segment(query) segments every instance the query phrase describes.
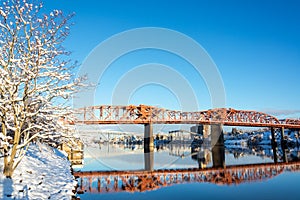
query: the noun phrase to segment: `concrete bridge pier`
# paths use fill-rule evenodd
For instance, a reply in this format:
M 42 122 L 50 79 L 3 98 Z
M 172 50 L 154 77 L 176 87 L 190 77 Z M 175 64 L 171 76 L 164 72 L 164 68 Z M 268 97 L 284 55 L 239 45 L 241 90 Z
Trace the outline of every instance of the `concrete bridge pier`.
M 271 129 L 271 143 L 272 145 L 276 145 L 275 131 L 275 130 L 272 126 Z
M 272 142 L 272 147 L 273 153 L 274 163 L 276 164 L 278 162 L 277 151 L 277 146 L 273 143 Z
M 213 163 L 213 167 L 218 168 L 224 168 L 226 167 L 225 160 L 225 147 L 223 146 L 218 146 L 214 145 L 216 146 L 212 147 L 212 155 Z
M 283 156 L 283 162 L 288 163 L 288 150 L 286 148 L 282 148 Z
M 280 130 L 281 138 L 281 146 L 283 150 L 285 145 L 284 136 L 284 129 L 285 131 L 284 127 L 281 127 L 281 132 Z
M 151 123 L 149 123 L 144 125 L 144 160 L 145 170 L 150 171 L 154 170 L 153 169 L 154 163 L 154 158 L 153 153 L 154 149 L 153 132 L 153 124 Z
M 224 168 L 226 167 L 225 162 L 225 151 L 224 140 L 224 136 L 223 129 L 221 124 L 214 124 L 216 125 L 211 125 L 211 137 L 212 153 L 213 167 L 220 168 Z
M 287 151 L 287 147 L 286 142 L 284 138 L 284 132 L 285 128 L 283 127 L 282 126 L 280 130 L 281 138 L 281 147 L 283 154 L 283 162 L 287 162 L 286 163 L 288 162 Z
M 275 130 L 272 126 L 271 129 L 271 142 L 273 153 L 274 163 L 277 163 L 278 162 L 277 149 L 277 145 L 275 137 Z
M 145 151 L 144 154 L 144 169 L 147 171 L 153 171 L 154 169 L 154 156 L 153 149 L 152 151 L 147 153 Z
M 212 124 L 214 125 L 210 125 L 211 131 L 211 145 L 214 146 L 224 146 L 224 137 L 223 128 L 221 124 Z
M 153 124 L 151 123 L 147 123 L 149 124 L 144 124 L 144 147 L 145 151 L 149 151 L 154 148 L 153 132 Z

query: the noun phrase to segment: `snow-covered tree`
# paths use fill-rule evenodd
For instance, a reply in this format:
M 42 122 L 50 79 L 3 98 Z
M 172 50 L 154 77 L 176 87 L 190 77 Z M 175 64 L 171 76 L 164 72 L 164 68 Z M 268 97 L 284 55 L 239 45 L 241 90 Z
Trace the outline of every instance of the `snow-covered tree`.
M 75 64 L 69 61 L 69 52 L 64 49 L 63 42 L 69 34 L 69 26 L 72 15 L 64 15 L 60 10 L 55 10 L 48 14 L 42 14 L 42 4 L 33 3 L 29 0 L 6 0 L 0 7 L 0 145 L 2 145 L 3 153 L 4 167 L 3 172 L 5 176 L 11 177 L 16 168 L 25 154 L 28 147 L 31 142 L 40 138 L 59 137 L 63 134 L 64 126 L 63 122 L 68 120 L 71 111 L 66 103 L 77 89 L 81 81 L 73 77 Z

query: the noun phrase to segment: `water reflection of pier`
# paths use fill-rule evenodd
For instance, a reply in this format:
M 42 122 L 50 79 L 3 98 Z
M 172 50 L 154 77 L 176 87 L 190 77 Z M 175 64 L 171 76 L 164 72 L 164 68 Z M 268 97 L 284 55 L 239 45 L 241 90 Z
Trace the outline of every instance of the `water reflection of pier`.
M 258 164 L 234 166 L 228 166 L 225 168 L 217 168 L 215 167 L 207 169 L 183 169 L 165 170 L 143 171 L 123 171 L 89 172 L 74 172 L 74 176 L 80 177 L 79 182 L 78 192 L 102 193 L 113 192 L 141 192 L 160 188 L 176 184 L 198 182 L 205 182 L 223 185 L 239 184 L 248 182 L 261 181 L 274 177 L 285 171 L 300 171 L 300 162 L 294 162 L 290 163 L 282 163 Z

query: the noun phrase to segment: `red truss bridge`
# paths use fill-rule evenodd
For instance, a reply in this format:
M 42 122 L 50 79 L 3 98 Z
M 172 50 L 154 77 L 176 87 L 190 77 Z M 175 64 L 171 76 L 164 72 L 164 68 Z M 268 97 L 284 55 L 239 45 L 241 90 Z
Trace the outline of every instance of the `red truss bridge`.
M 243 110 L 237 110 L 230 108 L 220 108 L 202 111 L 190 112 L 177 111 L 145 105 L 134 106 L 136 105 L 121 106 L 101 105 L 99 106 L 95 106 L 87 107 L 76 110 L 76 119 L 72 124 L 85 124 L 89 125 L 96 124 L 221 124 L 225 126 L 238 126 L 261 127 L 284 128 L 291 128 L 300 129 L 300 119 L 284 119 L 280 120 L 273 116 L 262 112 Z

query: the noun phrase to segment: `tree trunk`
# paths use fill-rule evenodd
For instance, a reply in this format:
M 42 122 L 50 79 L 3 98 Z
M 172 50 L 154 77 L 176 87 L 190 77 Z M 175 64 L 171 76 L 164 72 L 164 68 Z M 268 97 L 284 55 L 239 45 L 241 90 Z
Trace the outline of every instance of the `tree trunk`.
M 14 162 L 14 158 L 13 160 L 10 154 L 9 156 L 9 152 L 8 147 L 6 144 L 4 147 L 4 167 L 3 172 L 4 176 L 8 177 L 6 178 L 11 178 L 13 174 L 14 169 L 13 168 Z
M 4 163 L 3 175 L 4 174 L 7 178 L 11 178 L 13 173 L 13 163 L 11 161 L 11 157 L 9 155 L 9 149 L 7 144 L 6 144 L 4 145 L 3 146 Z M 7 130 L 4 122 L 2 122 L 2 133 L 5 137 L 7 134 Z M 4 142 L 8 142 L 7 140 Z
M 13 166 L 14 162 L 13 159 L 10 158 L 10 156 L 5 156 L 4 159 L 4 167 L 3 172 L 4 176 L 8 177 L 6 178 L 11 178 L 13 174 Z
M 14 142 L 9 156 L 9 154 L 7 146 L 4 150 L 5 150 L 4 162 L 4 166 L 3 173 L 7 178 L 11 178 L 13 174 L 15 167 L 14 168 L 15 157 L 17 153 L 17 147 L 19 143 L 20 137 L 20 132 L 18 128 L 16 129 L 14 136 Z

